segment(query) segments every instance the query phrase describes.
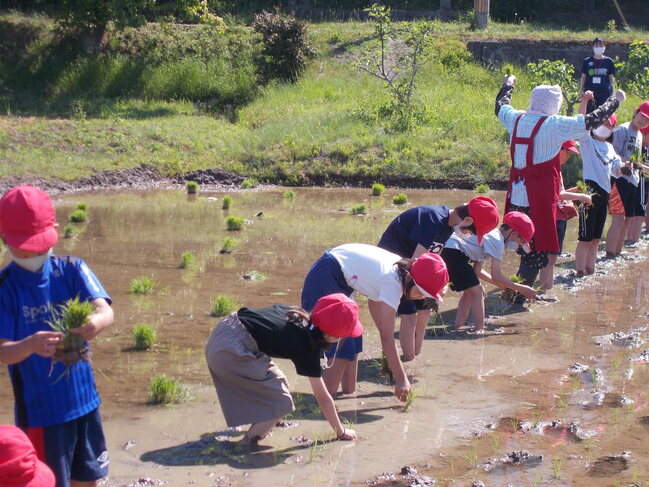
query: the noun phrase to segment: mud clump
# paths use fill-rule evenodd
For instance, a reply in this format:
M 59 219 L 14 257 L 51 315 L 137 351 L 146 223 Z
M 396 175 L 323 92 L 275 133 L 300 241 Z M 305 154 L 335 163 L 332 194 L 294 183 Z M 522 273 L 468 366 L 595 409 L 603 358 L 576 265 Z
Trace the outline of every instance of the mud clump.
M 613 345 L 626 348 L 636 348 L 643 345 L 644 341 L 641 337 L 639 332 L 634 331 L 629 333 L 621 332 L 616 332 L 611 334 L 595 337 L 595 341 L 598 346 Z
M 539 465 L 544 459 L 543 455 L 532 455 L 528 450 L 521 450 L 519 451 L 514 451 L 501 458 L 487 460 L 481 465 L 485 472 L 489 472 L 499 467 L 510 465 L 520 465 L 525 464 L 529 466 Z
M 629 452 L 623 452 L 622 454 L 603 457 L 591 464 L 588 470 L 589 475 L 593 477 L 607 477 L 621 473 L 623 471 L 628 469 L 629 458 L 630 454 Z

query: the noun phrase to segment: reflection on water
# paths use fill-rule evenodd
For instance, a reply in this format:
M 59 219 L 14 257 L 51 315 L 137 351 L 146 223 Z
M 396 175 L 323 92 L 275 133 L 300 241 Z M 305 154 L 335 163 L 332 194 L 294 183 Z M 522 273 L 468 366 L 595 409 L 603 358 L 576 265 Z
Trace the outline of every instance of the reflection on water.
M 599 285 L 557 290 L 557 303 L 538 303 L 528 308 L 503 306 L 495 289 L 487 287 L 487 311 L 493 315 L 491 328 L 484 336 L 451 334 L 445 324 L 453 320 L 459 294 L 450 292 L 417 360 L 407 364 L 418 396 L 407 413 L 395 400 L 376 360 L 380 355 L 380 343 L 375 326 L 366 326 L 366 340 L 360 368 L 358 394 L 336 401 L 342 417 L 360 434 L 359 443 L 328 443 L 331 434 L 304 379 L 297 376 L 290 364 L 279 361 L 294 389 L 297 409 L 286 423 L 293 427 L 277 428 L 266 451 L 243 451 L 235 444 L 237 433 L 205 433 L 224 427 L 202 351 L 216 319 L 208 315 L 217 295 L 233 295 L 241 305 L 265 306 L 278 302 L 298 304 L 304 275 L 326 248 L 348 242 L 376 243 L 388 223 L 408 206 L 424 204 L 460 204 L 473 196 L 467 191 L 406 191 L 410 204 L 402 207 L 392 205 L 393 190 L 372 198 L 369 189 L 296 189 L 297 199 L 285 199 L 281 188 L 234 194 L 231 209 L 221 210 L 223 193 L 202 192 L 197 198 L 187 198 L 183 191 L 123 191 L 65 195 L 55 202 L 59 224 L 65 226 L 68 214 L 82 201 L 88 204 L 90 219 L 73 239 L 61 239 L 56 251 L 84 257 L 111 295 L 116 316 L 115 326 L 93 343 L 93 358 L 111 452 L 111 482 L 120 486 L 146 474 L 181 486 L 191 482 L 205 486 L 205 478 L 235 478 L 240 485 L 287 485 L 308 480 L 336 485 L 365 480 L 385 470 L 397 471 L 408 462 L 429 462 L 443 485 L 467 485 L 467 479 L 482 478 L 489 485 L 542 485 L 553 477 L 553 463 L 498 466 L 488 478 L 478 467 L 481 462 L 520 448 L 563 459 L 564 485 L 589 485 L 589 473 L 568 455 L 593 460 L 622 450 L 626 431 L 637 425 L 646 434 L 639 417 L 646 417 L 646 365 L 628 362 L 631 355 L 642 352 L 615 345 L 598 346 L 592 338 L 646 324 L 648 278 L 644 262 L 602 263 Z M 162 372 L 188 383 L 196 400 L 170 408 L 145 407 L 150 377 Z M 157 331 L 158 343 L 150 352 L 134 352 L 131 330 L 138 323 L 147 323 Z M 0 374 L 0 421 L 11 422 L 12 401 L 5 369 Z M 160 283 L 156 293 L 145 297 L 128 294 L 130 280 L 146 276 Z M 527 421 L 539 425 L 558 419 L 565 421 L 560 426 L 523 432 L 518 425 Z M 229 215 L 246 219 L 245 231 L 228 233 L 225 221 Z M 567 369 L 577 361 L 601 371 L 601 375 L 571 374 Z M 577 419 L 583 431 L 598 432 L 592 440 L 578 440 L 568 426 Z M 179 269 L 181 255 L 188 250 L 197 258 L 193 268 Z M 570 223 L 565 250 L 574 253 L 576 221 Z M 220 254 L 225 239 L 234 237 L 240 242 L 231 254 Z M 369 207 L 368 215 L 352 216 L 349 208 L 364 202 Z M 370 323 L 366 300 L 360 299 L 362 321 Z M 514 256 L 506 260 L 506 274 L 515 271 Z M 634 406 L 620 406 L 620 396 L 629 396 Z M 629 440 L 632 448 L 645 454 L 647 448 Z M 572 268 L 572 259 L 564 258 L 559 267 Z M 256 271 L 268 279 L 248 279 Z M 492 194 L 502 207 L 503 193 Z M 273 477 L 264 476 L 264 469 L 272 467 Z M 646 459 L 636 465 L 649 470 Z M 477 441 L 470 435 L 483 432 Z

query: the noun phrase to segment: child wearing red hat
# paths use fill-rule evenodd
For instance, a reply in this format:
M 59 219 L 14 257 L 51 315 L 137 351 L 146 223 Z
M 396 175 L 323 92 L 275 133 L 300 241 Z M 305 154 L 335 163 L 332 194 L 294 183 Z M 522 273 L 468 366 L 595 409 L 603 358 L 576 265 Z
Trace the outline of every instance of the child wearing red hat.
M 51 250 L 58 238 L 54 207 L 48 195 L 40 189 L 30 186 L 17 186 L 8 191 L 0 200 L 0 235 L 12 262 L 0 271 L 0 362 L 8 364 L 16 401 L 16 424 L 25 430 L 37 448 L 39 455 L 54 472 L 58 487 L 67 487 L 71 481 L 83 482 L 87 486 L 96 485 L 96 481 L 106 476 L 108 471 L 108 457 L 99 412 L 100 400 L 96 390 L 93 373 L 89 362 L 81 360 L 69 366 L 52 361 L 63 334 L 51 330 L 52 312 L 74 297 L 91 302 L 95 309 L 83 326 L 71 331 L 80 335 L 86 343 L 113 323 L 113 316 L 110 298 L 88 266 L 81 259 L 70 256 L 63 257 L 52 254 Z M 69 374 L 65 379 L 57 380 L 65 373 Z
M 55 487 L 55 479 L 54 475 L 48 466 L 39 460 L 33 445 L 23 431 L 12 425 L 0 425 L 0 486 L 7 487 Z
M 326 251 L 313 265 L 306 276 L 302 293 L 302 307 L 307 310 L 312 309 L 319 298 L 327 294 L 339 292 L 351 297 L 355 291 L 369 298 L 369 310 L 380 334 L 383 351 L 396 380 L 395 395 L 404 402 L 411 387 L 401 363 L 394 338 L 396 315 L 402 295 L 411 300 L 429 298 L 442 301 L 441 293 L 448 282 L 448 275 L 445 264 L 438 254 L 424 253 L 416 259 L 403 259 L 398 255 L 371 245 L 354 243 L 341 245 Z M 342 381 L 342 393 L 353 393 L 356 387 L 358 355 L 362 350 L 362 337 L 347 340 L 339 347 L 332 348 L 328 355 L 333 360 L 332 366 L 325 371 L 324 380 L 331 395 L 335 395 Z
M 453 208 L 446 206 L 435 206 L 431 205 L 414 207 L 402 213 L 392 221 L 381 237 L 378 246 L 404 258 L 415 258 L 428 251 L 439 253 L 453 232 L 460 236 L 475 234 L 480 241 L 484 235 L 497 227 L 500 218 L 497 205 L 492 199 L 484 196 L 478 196 L 466 203 Z M 431 304 L 437 304 L 430 300 L 412 300 L 402 297 L 397 313 L 400 318 L 399 338 L 403 354 L 403 361 L 413 360 L 420 353 L 426 328 L 431 315 Z
M 301 308 L 280 304 L 264 308 L 243 308 L 220 321 L 213 331 L 205 349 L 206 359 L 228 427 L 252 424 L 242 440 L 243 444 L 254 444 L 267 436 L 272 428 L 281 417 L 296 410 L 288 388 L 288 381 L 279 368 L 272 362 L 271 357 L 286 358 L 293 362 L 299 375 L 308 377 L 315 397 L 325 417 L 335 432 L 337 440 L 356 440 L 355 430 L 344 428 L 340 421 L 332 398 L 323 382 L 320 354 L 342 338 L 360 336 L 363 330 L 358 318 L 358 308 L 355 302 L 343 294 L 338 293 L 320 297 L 310 314 Z
M 486 234 L 480 244 L 474 236 L 464 240 L 454 235 L 447 241 L 441 255 L 446 263 L 451 283 L 450 288 L 454 291 L 463 293 L 458 304 L 454 329 L 458 330 L 465 325 L 470 310 L 472 314 L 475 332 L 483 333 L 485 315 L 484 306 L 484 289 L 479 280 L 480 279 L 502 288 L 509 288 L 524 295 L 528 299 L 535 299 L 536 291 L 531 287 L 513 282 L 502 273 L 502 257 L 505 250 L 516 250 L 521 246 L 529 252 L 529 243 L 534 233 L 534 225 L 528 216 L 521 212 L 513 211 L 506 214 L 500 227 Z M 491 257 L 491 272 L 487 273 L 483 268 L 485 261 Z

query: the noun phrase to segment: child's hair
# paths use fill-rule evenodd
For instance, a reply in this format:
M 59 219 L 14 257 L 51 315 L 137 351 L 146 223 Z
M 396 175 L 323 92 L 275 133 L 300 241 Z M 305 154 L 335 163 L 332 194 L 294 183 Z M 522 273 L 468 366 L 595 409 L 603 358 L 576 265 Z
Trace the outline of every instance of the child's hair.
M 462 220 L 467 217 L 470 217 L 469 211 L 467 202 L 465 204 L 458 206 L 454 209 L 454 211 Z M 472 224 L 466 227 L 462 227 L 470 231 L 475 235 L 477 234 L 477 230 L 473 222 Z
M 505 231 L 509 230 L 513 228 L 509 225 L 505 223 L 502 223 L 500 226 L 501 233 L 502 232 L 507 232 Z
M 415 286 L 415 282 L 412 278 L 406 283 L 406 278 L 410 273 L 411 266 L 415 259 L 411 258 L 402 258 L 396 263 L 398 275 L 401 281 L 403 290 L 403 295 L 408 296 L 411 289 Z
M 597 37 L 593 40 L 592 45 L 595 45 L 597 43 L 601 43 L 605 45 L 606 45 L 606 42 L 601 38 Z
M 326 351 L 330 348 L 331 343 L 326 340 L 322 331 L 318 327 L 313 326 L 310 315 L 307 311 L 302 308 L 297 306 L 292 306 L 287 313 L 287 323 L 291 325 L 306 329 L 311 342 L 313 346 Z

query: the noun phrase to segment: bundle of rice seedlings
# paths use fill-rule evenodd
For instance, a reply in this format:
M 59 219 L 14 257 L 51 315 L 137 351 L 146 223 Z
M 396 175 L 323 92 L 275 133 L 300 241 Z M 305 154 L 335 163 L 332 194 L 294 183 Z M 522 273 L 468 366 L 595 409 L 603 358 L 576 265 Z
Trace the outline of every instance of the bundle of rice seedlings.
M 508 304 L 513 304 L 515 299 L 518 294 L 516 291 L 510 288 L 502 289 L 500 296 L 503 301 Z M 524 280 L 520 276 L 516 275 L 510 275 L 510 279 L 513 283 L 522 284 Z
M 48 323 L 53 330 L 63 333 L 64 335 L 53 357 L 53 363 L 58 362 L 65 364 L 68 368 L 73 364 L 81 360 L 86 361 L 90 361 L 90 352 L 81 335 L 69 331 L 80 327 L 87 323 L 88 316 L 92 314 L 95 310 L 91 302 L 87 301 L 80 301 L 78 296 L 73 299 L 70 299 L 53 311 L 52 321 Z

